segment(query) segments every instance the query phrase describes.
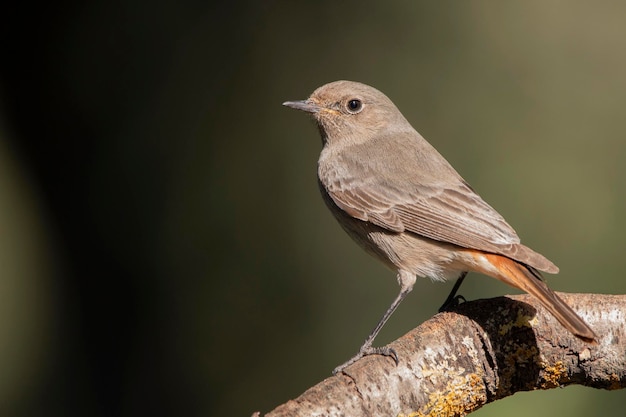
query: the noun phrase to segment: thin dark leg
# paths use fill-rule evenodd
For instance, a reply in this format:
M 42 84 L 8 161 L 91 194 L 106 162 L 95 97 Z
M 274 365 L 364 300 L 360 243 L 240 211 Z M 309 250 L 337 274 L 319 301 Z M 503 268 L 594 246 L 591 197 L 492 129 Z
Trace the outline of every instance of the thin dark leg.
M 333 375 L 338 373 L 348 366 L 365 356 L 373 354 L 378 354 L 391 357 L 398 365 L 398 357 L 396 353 L 393 349 L 386 346 L 384 347 L 372 347 L 372 343 L 385 324 L 412 288 L 412 286 L 409 288 L 403 288 L 391 305 L 384 314 L 376 326 L 368 336 L 357 354 L 345 363 L 337 367 L 333 371 Z
M 467 271 L 463 271 L 459 276 L 447 298 L 439 309 L 438 312 L 442 312 L 448 309 L 449 307 L 457 305 L 459 299 L 465 299 L 460 295 L 458 296 L 456 295 L 461 285 L 467 274 Z

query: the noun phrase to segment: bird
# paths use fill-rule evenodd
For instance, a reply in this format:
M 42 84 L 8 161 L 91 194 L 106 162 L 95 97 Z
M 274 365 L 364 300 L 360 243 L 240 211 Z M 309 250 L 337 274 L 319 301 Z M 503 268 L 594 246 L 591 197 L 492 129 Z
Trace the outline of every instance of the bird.
M 543 282 L 541 272 L 556 274 L 560 269 L 544 256 L 522 244 L 516 232 L 497 211 L 484 201 L 439 152 L 417 132 L 388 97 L 373 87 L 358 82 L 341 80 L 326 84 L 316 89 L 308 99 L 283 102 L 285 106 L 308 113 L 315 120 L 322 139 L 322 148 L 318 162 L 318 184 L 324 201 L 341 226 L 354 241 L 397 274 L 400 291 L 356 354 L 346 362 L 333 370 L 334 375 L 364 356 L 375 354 L 389 356 L 398 364 L 398 355 L 391 347 L 373 347 L 374 339 L 399 305 L 412 290 L 418 277 L 426 277 L 438 282 L 458 278 L 456 283 L 444 306 L 455 299 L 455 293 L 468 272 L 476 272 L 492 277 L 532 295 L 571 333 L 586 342 L 595 343 L 598 337 L 585 321 Z

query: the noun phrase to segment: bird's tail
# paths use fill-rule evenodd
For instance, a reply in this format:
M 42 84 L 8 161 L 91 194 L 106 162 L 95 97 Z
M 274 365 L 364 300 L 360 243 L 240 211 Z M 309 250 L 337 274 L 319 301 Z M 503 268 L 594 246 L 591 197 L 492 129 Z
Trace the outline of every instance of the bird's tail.
M 517 262 L 509 258 L 500 255 L 485 253 L 481 254 L 494 268 L 485 269 L 481 272 L 494 277 L 512 286 L 522 290 L 537 298 L 546 309 L 569 331 L 577 337 L 588 343 L 597 343 L 597 336 L 594 332 L 581 317 L 542 281 L 540 273 L 533 268 Z

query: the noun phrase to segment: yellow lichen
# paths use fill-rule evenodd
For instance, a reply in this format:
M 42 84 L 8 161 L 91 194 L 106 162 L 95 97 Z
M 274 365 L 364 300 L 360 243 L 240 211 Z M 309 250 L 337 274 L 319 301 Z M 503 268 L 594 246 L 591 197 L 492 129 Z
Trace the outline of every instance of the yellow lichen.
M 429 402 L 419 410 L 406 414 L 399 414 L 398 417 L 416 417 L 439 416 L 443 417 L 464 416 L 483 405 L 487 399 L 482 377 L 477 374 L 473 373 L 463 376 L 457 376 L 447 384 L 443 392 L 437 392 L 429 395 Z
M 623 387 L 621 383 L 620 378 L 617 374 L 613 373 L 609 375 L 609 381 L 611 382 L 610 386 L 607 388 L 610 390 L 614 390 L 623 388 Z
M 544 381 L 541 384 L 541 388 L 544 389 L 554 388 L 560 386 L 560 382 L 567 373 L 567 368 L 562 361 L 557 361 L 554 365 L 550 365 L 542 363 L 543 370 L 544 372 L 542 376 Z
M 518 311 L 515 321 L 510 322 L 502 324 L 499 329 L 499 334 L 504 335 L 510 332 L 514 328 L 519 328 L 533 326 L 531 325 L 536 324 L 536 317 L 528 315 L 522 313 L 522 311 Z

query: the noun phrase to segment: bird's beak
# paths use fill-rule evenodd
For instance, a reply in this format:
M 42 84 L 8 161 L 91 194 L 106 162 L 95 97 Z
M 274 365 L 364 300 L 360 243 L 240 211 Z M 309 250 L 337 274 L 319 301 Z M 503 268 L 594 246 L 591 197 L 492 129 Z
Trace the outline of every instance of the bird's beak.
M 314 114 L 318 113 L 323 109 L 321 107 L 309 99 L 305 100 L 297 101 L 288 101 L 283 103 L 283 105 L 288 107 L 306 112 Z

